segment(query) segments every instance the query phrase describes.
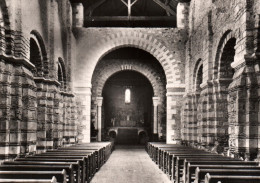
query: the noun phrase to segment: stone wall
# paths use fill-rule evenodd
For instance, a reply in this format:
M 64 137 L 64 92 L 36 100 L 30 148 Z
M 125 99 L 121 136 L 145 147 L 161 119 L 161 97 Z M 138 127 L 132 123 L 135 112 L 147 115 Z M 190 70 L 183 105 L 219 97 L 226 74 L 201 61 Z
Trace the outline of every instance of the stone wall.
M 259 1 L 239 1 L 235 0 L 229 1 L 218 0 L 210 1 L 199 1 L 192 0 L 190 4 L 189 19 L 189 39 L 186 45 L 186 94 L 185 101 L 182 105 L 182 120 L 184 129 L 183 142 L 201 148 L 206 148 L 216 150 L 227 155 L 255 159 L 257 154 L 259 133 L 256 129 L 258 128 L 258 119 L 257 114 L 259 110 L 257 102 L 258 98 L 257 90 L 256 73 L 258 72 L 257 51 L 257 45 L 259 42 L 259 8 Z M 223 57 L 229 54 L 224 52 L 228 43 L 231 39 L 235 40 L 235 55 L 232 63 L 224 63 Z M 201 91 L 197 91 L 194 82 L 196 78 L 196 65 L 198 60 L 202 60 L 203 66 L 203 81 L 201 85 Z M 223 80 L 223 70 L 229 68 L 234 74 Z M 202 134 L 194 137 L 194 134 Z
M 76 142 L 77 131 L 75 126 L 78 115 L 77 115 L 75 98 L 71 89 L 71 59 L 73 55 L 73 36 L 71 30 L 71 23 L 72 15 L 70 1 L 26 1 L 0 0 L 0 89 L 1 87 L 0 96 L 0 137 L 1 141 L 0 146 L 0 159 L 9 159 L 30 154 L 44 151 L 50 149 L 56 148 L 65 144 L 72 144 Z M 63 71 L 67 76 L 67 81 L 58 81 L 58 58 L 63 58 L 65 67 Z M 33 46 L 29 39 L 33 39 L 35 44 Z M 60 84 L 66 82 L 67 88 Z M 36 52 L 32 54 L 29 52 Z

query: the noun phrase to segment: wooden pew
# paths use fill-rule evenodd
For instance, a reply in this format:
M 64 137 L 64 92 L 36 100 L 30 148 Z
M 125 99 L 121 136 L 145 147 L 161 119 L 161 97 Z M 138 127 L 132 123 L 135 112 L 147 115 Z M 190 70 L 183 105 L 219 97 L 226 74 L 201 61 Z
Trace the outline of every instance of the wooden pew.
M 30 157 L 26 158 L 16 158 L 15 161 L 30 162 L 52 162 L 57 163 L 55 162 L 74 163 L 78 163 L 79 167 L 78 175 L 79 175 L 81 182 L 84 182 L 86 179 L 86 161 L 85 157 L 81 158 L 76 157 L 76 158 L 71 157 L 59 158 L 51 158 L 39 157 L 41 158 L 33 157 Z
M 202 165 L 196 164 L 190 165 L 188 162 L 188 168 L 194 169 L 198 168 L 205 169 L 245 169 L 260 170 L 260 166 L 252 165 Z M 186 175 L 191 177 L 187 177 L 187 182 L 194 182 L 195 179 L 197 175 L 196 174 L 192 174 L 190 175 Z M 205 177 L 206 176 L 202 177 L 204 179 Z
M 88 180 L 89 179 L 94 175 L 94 171 L 92 169 L 92 165 L 93 161 L 90 153 L 89 155 L 85 154 L 60 154 L 62 153 L 52 154 L 45 153 L 43 154 L 38 154 L 33 156 L 29 156 L 26 158 L 39 158 L 56 159 L 78 159 L 78 160 L 82 159 L 86 162 L 81 165 L 84 166 L 84 169 L 81 170 L 85 173 L 85 176 L 83 175 L 84 178 Z
M 93 143 L 93 142 L 91 143 L 87 143 L 77 144 L 75 145 L 76 147 L 81 146 L 85 146 L 83 147 L 90 146 L 94 146 L 92 147 L 97 146 L 101 146 L 105 147 L 105 159 L 107 160 L 110 155 L 112 152 L 114 148 L 114 143 L 112 142 L 97 142 Z
M 173 148 L 177 147 L 180 148 L 185 147 L 177 144 L 155 144 L 157 145 L 153 145 L 152 148 L 153 149 L 152 156 L 153 161 L 157 162 L 155 163 L 158 164 L 158 160 L 160 152 L 160 148 L 165 148 L 163 147 L 170 148 L 168 147 Z
M 57 181 L 55 177 L 50 178 L 52 179 L 0 179 L 0 183 L 57 183 Z
M 53 162 L 37 161 L 39 162 L 35 161 L 7 161 L 2 163 L 4 164 L 2 165 L 46 165 L 56 167 L 54 166 L 61 165 L 71 165 L 72 167 L 75 179 L 75 183 L 81 183 L 80 167 L 80 163 L 78 162 Z
M 45 153 L 42 154 L 44 154 L 43 156 L 53 155 L 54 156 L 59 154 L 63 154 L 63 155 L 67 154 L 69 155 L 73 154 L 80 155 L 92 153 L 94 153 L 90 155 L 90 160 L 88 157 L 87 160 L 88 160 L 87 172 L 86 174 L 89 175 L 87 178 L 91 179 L 98 170 L 105 162 L 111 153 L 112 151 L 112 143 L 110 142 L 99 142 L 97 143 L 78 144 L 71 146 L 67 147 L 63 147 L 56 150 L 50 150 Z
M 66 183 L 66 171 L 64 170 L 60 171 L 0 171 L 0 179 L 52 179 L 54 176 L 57 180 L 57 182 L 64 183 Z
M 160 146 L 161 147 L 172 147 L 181 146 L 179 145 L 168 145 L 164 143 L 160 142 L 159 143 L 155 142 L 149 142 L 148 144 L 149 154 L 153 161 L 155 161 L 157 164 L 156 160 L 157 162 L 157 152 Z
M 238 162 L 238 160 L 227 158 L 229 157 L 222 157 L 224 156 L 219 157 L 215 157 L 199 156 L 195 157 L 183 156 L 178 156 L 176 159 L 175 168 L 173 173 L 175 173 L 175 181 L 178 183 L 180 182 L 180 179 L 183 175 L 185 178 L 186 173 L 186 169 L 185 169 L 187 162 L 193 161 L 206 162 L 216 161 L 219 162 Z M 185 180 L 184 181 L 185 183 Z
M 259 183 L 260 181 L 260 176 L 247 176 L 239 175 L 241 176 L 223 175 L 210 175 L 208 172 L 205 177 L 205 183 Z
M 244 177 L 253 173 L 253 175 L 258 175 L 260 168 L 255 170 L 254 167 L 257 167 L 258 163 L 256 162 L 246 162 L 236 159 L 215 154 L 201 150 L 185 147 L 178 145 L 170 145 L 159 143 L 147 143 L 147 150 L 149 155 L 158 165 L 164 172 L 169 174 L 170 178 L 175 175 L 175 183 L 181 183 L 181 169 L 183 173 L 183 183 L 191 183 L 192 179 L 191 180 L 191 175 L 195 175 L 195 169 L 192 167 L 189 167 L 191 162 L 191 166 L 195 163 L 201 164 L 203 166 L 214 166 L 241 167 L 241 172 L 242 173 L 246 171 L 245 169 L 242 169 L 242 167 L 246 168 L 247 167 L 252 167 L 249 173 L 245 173 Z M 227 168 L 226 176 L 233 172 L 232 176 L 237 174 L 234 170 Z M 215 169 L 217 175 L 220 170 Z M 205 175 L 206 171 L 201 175 L 201 176 Z M 212 174 L 216 173 L 212 170 Z M 233 183 L 234 176 L 232 180 Z M 245 179 L 242 180 L 245 182 Z
M 206 156 L 217 157 L 217 156 L 221 157 L 221 155 L 219 155 L 203 151 L 185 150 L 167 150 L 164 156 L 166 156 L 167 157 L 163 158 L 164 161 L 162 162 L 161 169 L 166 173 L 170 175 L 171 174 L 171 170 L 172 166 L 176 161 L 176 157 L 182 155 L 187 155 L 195 156 L 197 155 L 202 156 Z
M 53 166 L 45 165 L 0 165 L 0 171 L 62 171 L 63 169 L 65 170 L 67 174 L 67 178 L 69 183 L 74 183 L 74 175 L 72 165 L 57 165 Z
M 201 150 L 191 149 L 193 148 L 181 147 L 177 147 L 179 148 L 173 147 L 162 147 L 164 148 L 159 148 L 157 152 L 158 153 L 157 156 L 158 160 L 157 158 L 157 161 L 160 169 L 161 168 L 163 170 L 165 164 L 166 166 L 167 160 L 167 153 L 170 152 L 189 152 L 198 153 L 202 152 Z
M 95 150 L 87 149 L 60 149 L 56 150 L 53 150 L 45 152 L 48 153 L 55 153 L 53 154 L 62 153 L 72 154 L 77 153 L 94 153 L 95 164 L 96 172 L 102 165 L 103 164 L 99 162 L 101 162 L 100 160 L 101 156 L 100 158 L 100 153 L 99 151 L 94 149 Z
M 184 158 L 197 158 L 197 159 L 205 157 L 206 159 L 206 157 L 211 158 L 222 158 L 223 156 L 215 154 L 210 154 L 206 153 L 196 154 L 193 153 L 191 154 L 187 152 L 185 153 L 179 153 L 171 154 L 171 158 L 172 157 L 170 161 L 168 166 L 168 170 L 167 171 L 170 177 L 170 179 L 174 179 L 174 177 L 176 173 L 176 166 L 177 158 L 179 157 L 178 161 L 181 157 L 184 161 Z
M 76 144 L 72 146 L 60 148 L 56 150 L 52 150 L 38 155 L 30 156 L 23 158 L 18 158 L 14 161 L 4 162 L 1 169 L 0 165 L 0 171 L 7 171 L 8 167 L 9 170 L 15 166 L 21 167 L 25 167 L 26 171 L 30 171 L 31 166 L 35 166 L 40 171 L 45 171 L 49 166 L 52 173 L 58 169 L 53 170 L 55 166 L 67 166 L 68 174 L 69 182 L 73 183 L 74 179 L 77 183 L 82 182 L 89 181 L 99 168 L 103 165 L 110 155 L 112 151 L 113 147 L 113 143 L 109 142 L 97 142 L 99 143 L 94 143 Z M 69 165 L 72 165 L 71 169 L 68 168 Z
M 86 175 L 87 173 L 86 178 L 91 178 L 96 172 L 96 161 L 95 157 L 92 153 L 82 152 L 49 152 L 41 154 L 34 156 L 37 157 L 58 157 L 56 158 L 63 157 L 78 157 L 82 158 L 85 157 L 86 159 Z
M 184 167 L 183 175 L 184 183 L 192 181 L 191 180 L 191 176 L 194 175 L 197 167 L 191 166 L 194 165 L 198 166 L 203 165 L 215 165 L 222 166 L 229 165 L 242 166 L 246 167 L 247 166 L 258 166 L 258 162 L 254 162 L 250 161 L 251 162 L 241 161 L 223 161 L 221 160 L 217 161 L 193 160 L 185 160 Z
M 65 155 L 69 155 L 73 154 L 78 155 L 87 155 L 91 153 L 94 153 L 90 155 L 92 156 L 91 157 L 89 161 L 89 165 L 92 173 L 95 174 L 98 170 L 100 168 L 99 165 L 101 166 L 98 162 L 98 158 L 97 153 L 98 155 L 97 151 L 89 150 L 66 150 L 62 149 L 64 150 L 56 150 L 48 151 L 45 153 L 44 154 L 52 155 L 50 154 L 58 155 L 60 154 Z
M 155 144 L 156 145 L 164 145 L 167 143 L 163 142 L 148 142 L 147 145 L 147 151 L 150 157 L 152 158 L 152 156 Z
M 226 168 L 220 169 L 200 169 L 198 166 L 196 169 L 195 178 L 195 182 L 193 183 L 201 183 L 206 181 L 204 179 L 206 174 L 209 173 L 211 175 L 235 175 L 252 176 L 260 176 L 260 169 L 250 169 L 246 168 L 240 169 L 224 169 Z M 190 182 L 192 182 L 191 180 Z
M 169 173 L 170 173 L 169 171 L 171 170 L 173 165 L 175 166 L 176 160 L 177 157 L 180 156 L 191 156 L 189 157 L 197 156 L 218 157 L 222 157 L 222 156 L 217 154 L 213 154 L 205 152 L 196 153 L 192 152 L 177 152 L 179 151 L 173 152 L 171 151 L 167 153 L 166 164 L 168 170 L 166 171 Z
M 104 163 L 106 159 L 105 151 L 105 147 L 99 145 L 97 146 L 93 145 L 85 146 L 78 145 L 80 146 L 75 146 L 59 148 L 58 151 L 71 151 L 69 150 L 76 151 L 94 151 L 96 153 L 97 163 L 97 168 L 99 169 Z

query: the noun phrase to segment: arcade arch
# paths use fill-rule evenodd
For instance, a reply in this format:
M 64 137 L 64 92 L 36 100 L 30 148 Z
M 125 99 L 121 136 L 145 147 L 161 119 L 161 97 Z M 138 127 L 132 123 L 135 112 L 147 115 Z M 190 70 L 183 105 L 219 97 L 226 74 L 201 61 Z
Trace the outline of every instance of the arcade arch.
M 98 121 L 100 120 L 98 103 L 104 103 L 98 101 L 103 100 L 102 93 L 104 86 L 108 79 L 117 73 L 124 72 L 134 72 L 139 73 L 145 76 L 149 81 L 153 90 L 154 95 L 152 97 L 153 102 L 154 120 L 153 133 L 156 138 L 161 135 L 163 130 L 165 131 L 166 119 L 166 94 L 165 96 L 166 90 L 166 78 L 163 70 L 154 58 L 149 55 L 149 60 L 147 57 L 142 59 L 131 58 L 125 59 L 119 58 L 115 59 L 110 56 L 106 57 L 98 63 L 93 76 L 92 81 L 92 118 L 92 123 L 95 123 L 95 125 L 98 129 Z M 116 55 L 125 51 L 119 49 L 119 50 L 115 51 Z M 136 49 L 139 54 L 149 54 L 137 49 Z

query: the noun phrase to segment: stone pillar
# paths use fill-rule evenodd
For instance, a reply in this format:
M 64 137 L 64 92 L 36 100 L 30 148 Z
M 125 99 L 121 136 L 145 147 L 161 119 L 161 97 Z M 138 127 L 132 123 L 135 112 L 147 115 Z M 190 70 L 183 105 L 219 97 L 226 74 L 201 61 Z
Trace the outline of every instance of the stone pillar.
M 72 3 L 73 19 L 73 27 L 83 27 L 84 23 L 84 8 L 82 4 L 83 3 Z
M 37 87 L 37 144 L 36 142 L 37 147 L 37 151 L 38 153 L 43 152 L 46 150 L 46 130 L 47 112 L 47 86 L 43 82 L 39 82 L 36 80 L 35 80 Z
M 33 80 L 33 76 L 30 72 L 27 68 L 23 68 L 23 75 L 25 75 L 24 79 L 23 77 L 22 99 L 22 107 L 23 105 L 22 119 L 20 124 L 21 136 L 21 149 L 20 154 L 34 153 L 36 152 L 37 130 L 37 126 L 36 113 L 37 115 L 36 108 L 37 104 L 36 93 L 36 85 L 34 81 Z M 30 75 L 25 74 L 30 73 Z
M 77 99 L 77 101 L 81 101 L 81 106 L 82 114 L 81 112 L 82 131 L 79 137 L 79 142 L 88 143 L 90 142 L 90 127 L 91 117 L 90 119 L 91 111 L 91 87 L 87 86 L 85 87 L 77 87 L 75 88 L 75 92 Z
M 153 106 L 154 110 L 153 117 L 154 118 L 153 123 L 153 133 L 154 137 L 158 138 L 158 106 L 160 101 L 160 97 L 153 97 Z
M 5 28 L 4 27 L 0 25 L 0 55 L 3 55 L 5 52 L 6 47 L 5 38 Z
M 99 141 L 103 140 L 101 139 L 102 133 L 102 129 L 101 131 L 102 127 L 102 109 L 103 97 L 98 97 L 96 98 L 97 102 L 97 109 L 98 107 L 97 114 L 97 120 L 99 121 L 97 121 L 98 137 L 98 141 Z
M 184 91 L 185 93 L 185 88 L 184 84 L 174 84 L 176 85 L 172 86 L 167 85 L 167 130 L 167 134 L 166 143 L 169 144 L 176 144 L 181 142 L 181 114 L 180 116 L 181 110 L 181 104 L 183 99 Z
M 187 28 L 189 25 L 189 3 L 183 3 L 179 2 L 177 6 L 177 27 L 183 29 L 183 28 Z

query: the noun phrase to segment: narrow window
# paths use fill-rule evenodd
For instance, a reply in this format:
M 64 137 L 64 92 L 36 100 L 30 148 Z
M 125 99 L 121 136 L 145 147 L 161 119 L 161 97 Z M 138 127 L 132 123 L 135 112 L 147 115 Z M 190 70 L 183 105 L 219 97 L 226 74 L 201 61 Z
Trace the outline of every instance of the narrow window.
M 130 103 L 131 101 L 131 93 L 130 89 L 126 89 L 125 92 L 125 103 Z

